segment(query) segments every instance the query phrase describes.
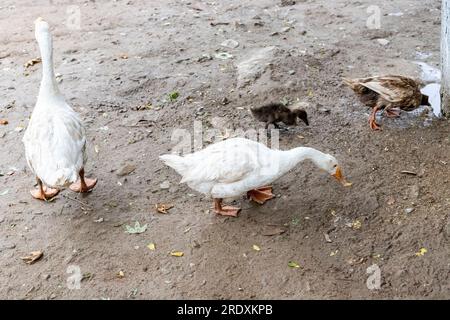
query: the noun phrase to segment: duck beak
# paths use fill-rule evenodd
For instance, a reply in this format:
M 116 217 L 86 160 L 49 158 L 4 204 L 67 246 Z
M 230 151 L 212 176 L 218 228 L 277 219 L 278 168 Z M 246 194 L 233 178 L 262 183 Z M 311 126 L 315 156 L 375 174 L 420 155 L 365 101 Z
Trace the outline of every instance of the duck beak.
M 335 173 L 331 176 L 334 176 L 344 187 L 348 187 L 352 186 L 352 183 L 347 182 L 342 173 L 342 171 L 340 167 L 337 167 Z

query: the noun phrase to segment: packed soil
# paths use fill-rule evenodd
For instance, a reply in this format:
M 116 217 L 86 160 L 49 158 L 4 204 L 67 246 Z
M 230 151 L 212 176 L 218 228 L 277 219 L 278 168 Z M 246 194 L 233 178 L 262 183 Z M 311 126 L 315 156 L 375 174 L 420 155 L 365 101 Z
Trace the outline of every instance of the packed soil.
M 373 12 L 373 0 L 310 0 L 282 6 L 279 1 L 259 0 L 221 1 L 145 1 L 141 0 L 93 1 L 23 1 L 3 0 L 0 9 L 0 119 L 8 119 L 8 125 L 0 125 L 0 298 L 19 299 L 362 299 L 450 298 L 449 266 L 450 211 L 450 124 L 444 120 L 430 117 L 428 111 L 401 115 L 400 119 L 379 118 L 384 131 L 372 132 L 367 123 L 369 111 L 341 81 L 341 76 L 360 77 L 374 74 L 399 73 L 419 77 L 416 60 L 439 66 L 440 1 L 379 1 L 380 29 L 369 29 L 367 22 Z M 184 128 L 183 138 L 194 140 L 194 123 L 201 124 L 204 131 L 215 126 L 225 138 L 237 130 L 262 129 L 264 125 L 255 121 L 247 109 L 271 101 L 306 101 L 310 127 L 303 124 L 280 131 L 280 148 L 285 150 L 299 146 L 310 146 L 336 156 L 353 187 L 345 188 L 307 161 L 273 184 L 277 198 L 261 206 L 242 198 L 234 203 L 244 208 L 238 218 L 226 218 L 214 215 L 211 200 L 178 183 L 181 177 L 157 158 L 171 151 L 177 143 L 173 133 Z M 37 97 L 41 75 L 41 63 L 24 68 L 26 62 L 39 56 L 33 21 L 41 15 L 50 23 L 54 38 L 55 67 L 64 97 L 83 118 L 87 130 L 89 160 L 86 174 L 100 179 L 93 193 L 82 196 L 66 190 L 49 203 L 32 200 L 29 190 L 35 187 L 35 178 L 26 165 L 22 138 Z M 271 55 L 258 66 L 259 72 L 242 84 L 240 62 L 250 59 L 267 47 Z M 43 258 L 29 266 L 21 258 L 33 251 L 43 251 Z M 79 290 L 67 285 L 77 267 L 83 276 Z M 68 24 L 75 4 L 81 12 L 80 29 Z M 137 221 L 148 228 L 140 234 L 128 234 L 125 229 Z M 156 213 L 155 204 L 173 204 L 167 214 Z M 380 287 L 372 280 L 380 271 Z M 182 258 L 170 255 L 174 251 L 184 252 Z M 213 141 L 206 137 L 203 146 Z

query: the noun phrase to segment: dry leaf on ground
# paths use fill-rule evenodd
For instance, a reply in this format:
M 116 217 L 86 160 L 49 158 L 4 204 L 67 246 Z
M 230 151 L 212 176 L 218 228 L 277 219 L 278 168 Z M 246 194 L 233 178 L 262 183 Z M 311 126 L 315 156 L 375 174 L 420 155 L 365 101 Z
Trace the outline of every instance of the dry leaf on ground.
M 167 214 L 169 210 L 173 208 L 174 206 L 170 204 L 156 204 L 155 207 L 157 212 L 163 214 Z
M 422 256 L 424 256 L 428 251 L 427 249 L 423 248 L 421 248 L 415 255 L 419 257 Z
M 33 264 L 38 261 L 43 257 L 43 252 L 41 251 L 33 251 L 27 256 L 21 258 L 24 262 L 30 265 Z
M 26 62 L 24 65 L 25 68 L 28 68 L 35 65 L 36 64 L 41 63 L 41 58 L 34 58 L 36 59 L 32 59 Z

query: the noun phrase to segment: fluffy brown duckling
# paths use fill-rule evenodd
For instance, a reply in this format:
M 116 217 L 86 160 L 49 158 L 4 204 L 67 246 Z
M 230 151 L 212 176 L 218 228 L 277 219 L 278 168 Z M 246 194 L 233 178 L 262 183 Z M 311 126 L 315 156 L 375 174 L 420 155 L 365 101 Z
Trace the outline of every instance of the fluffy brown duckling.
M 380 110 L 384 110 L 388 117 L 399 117 L 400 113 L 399 109 L 406 111 L 411 111 L 422 105 L 429 105 L 428 96 L 421 94 L 419 83 L 415 80 L 406 76 L 394 75 L 379 76 L 353 79 L 343 78 L 343 82 L 353 90 L 359 97 L 361 102 L 373 110 L 369 118 L 369 123 L 372 130 L 381 130 L 381 128 L 376 122 L 376 113 Z
M 266 123 L 266 130 L 272 123 L 276 128 L 280 128 L 279 127 L 276 122 L 281 122 L 287 125 L 297 125 L 297 118 L 301 119 L 305 124 L 309 126 L 308 118 L 307 113 L 304 109 L 300 108 L 293 109 L 289 108 L 282 103 L 270 103 L 265 105 L 257 107 L 252 107 L 250 110 L 255 118 L 260 121 Z

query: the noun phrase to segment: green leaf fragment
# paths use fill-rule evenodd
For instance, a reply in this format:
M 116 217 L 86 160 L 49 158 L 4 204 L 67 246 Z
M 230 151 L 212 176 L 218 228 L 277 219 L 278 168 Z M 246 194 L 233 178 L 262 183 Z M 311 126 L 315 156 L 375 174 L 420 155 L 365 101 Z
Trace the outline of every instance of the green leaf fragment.
M 136 221 L 134 227 L 132 227 L 128 225 L 125 226 L 126 231 L 125 232 L 129 234 L 139 234 L 144 232 L 148 229 L 147 228 L 148 225 L 146 224 L 142 226 L 140 224 L 138 221 Z

